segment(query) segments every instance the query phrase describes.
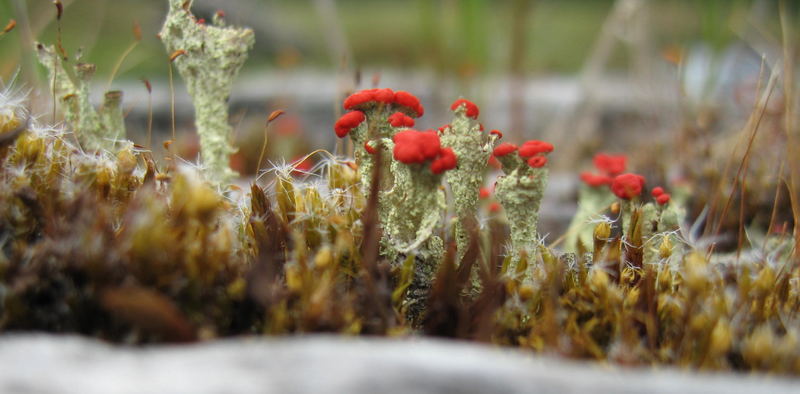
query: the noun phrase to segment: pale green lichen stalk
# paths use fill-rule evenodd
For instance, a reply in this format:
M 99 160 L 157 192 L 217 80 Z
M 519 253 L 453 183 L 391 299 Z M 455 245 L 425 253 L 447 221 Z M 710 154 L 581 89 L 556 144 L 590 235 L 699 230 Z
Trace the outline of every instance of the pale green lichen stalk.
M 122 93 L 118 91 L 111 91 L 106 93 L 103 106 L 97 111 L 90 103 L 90 81 L 95 71 L 95 65 L 84 63 L 75 63 L 60 56 L 53 47 L 47 47 L 41 44 L 37 44 L 37 52 L 40 63 L 48 69 L 49 75 L 49 83 L 53 94 L 63 105 L 65 120 L 77 137 L 82 147 L 88 150 L 100 150 L 115 151 L 125 134 L 124 119 L 121 106 Z
M 384 195 L 382 204 L 388 207 L 387 220 L 383 227 L 387 237 L 387 242 L 391 242 L 392 248 L 396 251 L 403 254 L 414 253 L 424 258 L 441 257 L 442 251 L 441 247 L 442 243 L 441 239 L 433 234 L 446 204 L 444 192 L 440 188 L 441 176 L 430 174 L 429 170 L 421 165 L 407 165 L 393 160 L 392 169 L 395 175 L 395 183 L 393 188 Z
M 227 101 L 232 88 L 232 84 L 254 43 L 254 35 L 252 29 L 225 27 L 221 18 L 215 16 L 213 25 L 206 25 L 198 22 L 190 11 L 192 0 L 169 0 L 169 12 L 159 36 L 170 54 L 183 51 L 173 62 L 186 84 L 195 108 L 195 121 L 201 144 L 201 157 L 209 179 L 222 184 L 237 175 L 229 166 L 229 157 L 235 150 L 230 141 L 232 128 L 228 123 L 228 106 Z
M 516 272 L 515 264 L 522 250 L 529 254 L 536 251 L 540 243 L 537 231 L 540 205 L 548 179 L 548 170 L 544 168 L 533 169 L 524 164 L 496 181 L 495 192 L 497 197 L 504 209 L 509 222 L 512 246 L 512 265 L 507 272 Z
M 362 189 L 365 194 L 369 192 L 371 185 L 372 174 L 375 162 L 372 155 L 367 152 L 364 148 L 364 144 L 368 141 L 372 141 L 376 145 L 376 149 L 384 149 L 384 153 L 382 162 L 383 166 L 381 173 L 383 175 L 381 181 L 383 190 L 392 184 L 392 173 L 390 170 L 390 161 L 387 157 L 391 155 L 391 150 L 386 151 L 386 146 L 377 142 L 386 138 L 390 139 L 400 128 L 392 127 L 387 120 L 393 111 L 389 105 L 375 105 L 373 108 L 363 111 L 366 117 L 365 121 L 351 131 L 349 135 L 355 147 L 354 154 L 360 173 Z
M 414 274 L 412 282 L 409 287 L 406 302 L 410 315 L 414 320 L 423 313 L 422 307 L 427 296 L 438 266 L 444 254 L 443 240 L 434 233 L 446 205 L 445 193 L 440 188 L 442 175 L 432 174 L 426 164 L 405 164 L 392 159 L 391 166 L 394 177 L 394 186 L 381 197 L 381 205 L 387 209 L 386 219 L 383 225 L 384 233 L 383 245 L 384 253 L 395 265 L 400 265 L 409 255 L 414 255 Z M 392 142 L 386 140 L 387 147 Z
M 442 129 L 441 138 L 442 146 L 449 147 L 455 152 L 458 159 L 458 167 L 447 172 L 446 179 L 453 193 L 456 216 L 455 231 L 459 261 L 464 254 L 469 243 L 469 236 L 463 224 L 475 217 L 479 198 L 479 190 L 483 183 L 484 173 L 497 135 L 488 135 L 481 132 L 479 123 L 466 115 L 467 107 L 465 103 L 456 108 L 454 118 L 451 124 Z
M 498 178 L 495 187 L 495 192 L 506 213 L 509 223 L 512 250 L 510 254 L 511 260 L 508 272 L 517 272 L 517 266 L 523 253 L 530 256 L 536 252 L 541 244 L 537 230 L 539 217 L 539 210 L 548 179 L 548 170 L 544 165 L 547 159 L 542 154 L 552 152 L 552 145 L 538 141 L 528 141 L 517 151 L 516 146 L 508 152 L 498 153 L 498 149 L 508 148 L 513 145 L 501 144 L 494 152 L 501 164 L 505 175 Z M 524 277 L 530 277 L 528 270 Z M 543 144 L 550 147 L 542 149 Z

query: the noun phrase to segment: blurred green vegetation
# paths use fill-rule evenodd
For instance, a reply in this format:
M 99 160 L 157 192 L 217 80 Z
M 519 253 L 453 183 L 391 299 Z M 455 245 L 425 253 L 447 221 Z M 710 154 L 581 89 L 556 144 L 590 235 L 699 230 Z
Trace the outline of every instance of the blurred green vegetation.
M 300 67 L 337 68 L 341 60 L 334 59 L 327 40 L 337 30 L 343 33 L 345 45 L 352 54 L 352 63 L 360 67 L 402 68 L 423 68 L 454 71 L 466 75 L 477 73 L 503 73 L 508 71 L 514 22 L 522 25 L 521 68 L 527 73 L 572 73 L 579 70 L 591 49 L 614 0 L 417 0 L 399 1 L 377 0 L 348 0 L 332 1 L 336 8 L 332 26 L 321 21 L 326 16 L 318 5 L 325 0 L 240 0 L 233 2 L 195 0 L 195 13 L 210 19 L 212 6 L 219 5 L 228 13 L 230 22 L 250 25 L 257 30 L 257 47 L 247 69 Z M 166 9 L 165 0 L 65 0 L 63 27 L 64 47 L 73 55 L 80 46 L 84 48 L 84 60 L 98 64 L 98 75 L 108 74 L 133 39 L 132 26 L 139 22 L 143 33 L 142 41 L 126 60 L 118 76 L 132 78 L 163 76 L 166 72 L 167 56 L 156 35 Z M 733 29 L 752 5 L 752 1 L 718 0 L 664 0 L 650 2 L 649 22 L 654 48 L 683 47 L 700 39 L 719 49 L 735 38 Z M 0 77 L 9 78 L 21 63 L 30 66 L 32 54 L 25 42 L 27 25 L 33 39 L 48 43 L 56 41 L 55 8 L 50 0 L 0 0 L 0 25 L 13 18 L 19 22 L 16 30 L 0 39 Z M 611 66 L 626 65 L 626 53 L 615 53 Z M 27 8 L 27 17 L 18 15 L 18 7 Z

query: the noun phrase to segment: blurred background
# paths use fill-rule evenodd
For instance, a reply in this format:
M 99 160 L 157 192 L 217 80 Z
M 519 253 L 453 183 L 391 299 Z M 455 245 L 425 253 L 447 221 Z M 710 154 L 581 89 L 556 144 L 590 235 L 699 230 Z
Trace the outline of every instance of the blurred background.
M 780 64 L 787 42 L 780 18 L 798 22 L 797 1 L 759 0 L 368 0 L 194 0 L 193 12 L 208 21 L 220 9 L 229 23 L 254 28 L 257 42 L 235 85 L 231 103 L 231 118 L 240 152 L 232 157 L 232 166 L 245 175 L 255 173 L 267 115 L 278 108 L 287 112 L 272 125 L 268 156 L 271 163 L 289 162 L 317 147 L 346 154 L 346 146 L 336 141 L 331 125 L 341 113 L 340 100 L 354 90 L 378 86 L 410 91 L 422 99 L 427 114 L 416 123 L 419 129 L 435 128 L 450 121 L 449 104 L 458 97 L 469 98 L 481 107 L 481 120 L 487 129 L 501 129 L 511 143 L 533 138 L 554 142 L 557 151 L 550 158 L 555 171 L 567 174 L 561 183 L 556 176 L 549 193 L 556 199 L 575 192 L 578 171 L 589 169 L 592 155 L 599 151 L 629 154 L 635 169 L 662 183 L 679 183 L 693 174 L 687 156 L 724 154 L 725 149 L 709 149 L 740 132 L 771 69 Z M 105 89 L 123 90 L 129 138 L 160 153 L 162 142 L 172 137 L 168 54 L 156 36 L 168 8 L 165 0 L 64 0 L 63 45 L 71 55 L 82 49 L 83 61 L 97 64 L 94 97 L 99 102 Z M 33 42 L 56 43 L 56 11 L 51 0 L 0 0 L 0 24 L 15 18 L 18 27 L 0 39 L 0 74 L 5 82 L 16 78 L 16 85 L 32 89 L 31 106 L 35 114 L 53 113 L 44 69 L 36 63 Z M 179 152 L 189 161 L 197 155 L 198 143 L 193 131 L 191 102 L 177 74 L 174 91 Z M 771 116 L 781 119 L 781 92 L 770 95 Z M 153 139 L 149 146 L 145 135 L 152 107 Z M 574 206 L 566 205 L 561 208 L 566 216 L 574 211 Z M 136 42 L 134 30 L 141 29 L 141 40 Z M 144 79 L 153 87 L 149 94 Z

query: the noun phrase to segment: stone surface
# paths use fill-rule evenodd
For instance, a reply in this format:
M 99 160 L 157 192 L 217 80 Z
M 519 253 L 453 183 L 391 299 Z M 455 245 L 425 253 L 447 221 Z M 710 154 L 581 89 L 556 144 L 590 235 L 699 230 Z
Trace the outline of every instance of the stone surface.
M 800 393 L 800 380 L 756 375 L 687 373 L 671 369 L 623 369 L 592 363 L 580 363 L 487 346 L 426 339 L 394 340 L 318 336 L 260 339 L 239 339 L 184 346 L 125 347 L 111 345 L 82 337 L 42 335 L 0 335 L 0 393 L 363 393 L 593 393 L 598 392 L 631 393 L 743 393 L 747 392 Z

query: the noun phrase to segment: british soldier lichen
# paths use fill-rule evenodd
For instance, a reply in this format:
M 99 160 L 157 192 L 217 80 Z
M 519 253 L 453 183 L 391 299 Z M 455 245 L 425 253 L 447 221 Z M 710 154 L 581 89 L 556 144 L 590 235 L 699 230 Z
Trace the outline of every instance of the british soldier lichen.
M 334 127 L 337 137 L 342 138 L 348 135 L 353 142 L 355 149 L 354 155 L 361 175 L 362 190 L 369 190 L 371 176 L 374 163 L 370 151 L 376 149 L 387 149 L 381 145 L 381 139 L 387 138 L 391 139 L 396 132 L 414 126 L 413 118 L 420 117 L 424 114 L 424 108 L 416 97 L 408 92 L 384 88 L 380 89 L 367 89 L 356 92 L 346 98 L 343 103 L 343 109 L 353 111 L 343 114 Z M 388 160 L 383 160 L 383 176 L 381 188 L 386 189 L 391 183 L 390 165 Z
M 459 158 L 457 167 L 446 174 L 446 180 L 453 193 L 454 206 L 457 219 L 455 223 L 455 234 L 458 251 L 458 261 L 465 254 L 469 239 L 469 235 L 463 224 L 475 218 L 480 188 L 483 184 L 484 175 L 495 141 L 503 134 L 498 132 L 486 134 L 481 131 L 477 119 L 480 109 L 473 103 L 464 99 L 459 99 L 452 104 L 451 108 L 455 116 L 451 123 L 439 129 L 442 145 L 451 148 Z
M 537 230 L 540 204 L 547 184 L 548 172 L 546 167 L 547 159 L 545 155 L 553 151 L 553 146 L 546 142 L 535 140 L 529 140 L 519 147 L 507 143 L 501 144 L 494 149 L 493 154 L 501 164 L 505 175 L 498 178 L 495 187 L 495 192 L 506 213 L 509 223 L 511 234 L 511 265 L 507 272 L 517 272 L 516 266 L 522 253 L 533 257 L 541 244 Z M 527 270 L 524 276 L 528 276 L 531 270 Z

